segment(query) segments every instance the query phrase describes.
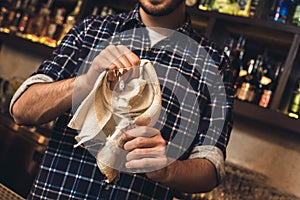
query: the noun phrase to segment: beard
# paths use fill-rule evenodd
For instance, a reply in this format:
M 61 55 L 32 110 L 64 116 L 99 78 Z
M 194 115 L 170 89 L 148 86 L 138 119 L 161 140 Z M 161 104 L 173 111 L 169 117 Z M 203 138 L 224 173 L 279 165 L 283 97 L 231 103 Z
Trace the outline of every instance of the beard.
M 171 13 L 182 4 L 186 0 L 172 0 L 168 1 L 158 0 L 140 0 L 140 5 L 143 10 L 149 15 L 154 16 L 165 16 Z

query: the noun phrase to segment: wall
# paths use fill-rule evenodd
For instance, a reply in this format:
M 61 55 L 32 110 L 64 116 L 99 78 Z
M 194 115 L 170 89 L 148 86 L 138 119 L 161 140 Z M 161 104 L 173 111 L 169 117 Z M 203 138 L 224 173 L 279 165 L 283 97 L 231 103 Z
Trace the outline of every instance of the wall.
M 19 50 L 15 48 L 2 44 L 0 47 L 1 48 L 0 53 L 0 77 L 2 77 L 6 79 L 9 79 L 15 77 L 23 79 L 27 78 L 31 73 L 35 71 L 42 61 L 44 59 L 40 56 L 35 55 L 31 53 L 29 49 L 28 52 L 27 52 L 23 50 Z
M 235 116 L 235 123 L 229 143 L 227 161 L 246 168 L 263 174 L 268 177 L 268 184 L 278 189 L 295 195 L 300 197 L 300 134 L 289 132 L 276 128 L 261 124 L 258 122 L 239 116 Z

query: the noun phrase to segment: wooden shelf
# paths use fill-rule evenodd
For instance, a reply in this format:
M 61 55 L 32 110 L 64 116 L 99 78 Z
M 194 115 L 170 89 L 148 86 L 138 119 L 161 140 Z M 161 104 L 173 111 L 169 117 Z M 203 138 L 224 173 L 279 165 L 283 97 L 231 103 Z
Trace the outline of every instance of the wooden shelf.
M 4 44 L 6 45 L 11 46 L 21 51 L 22 51 L 35 54 L 41 56 L 45 58 L 49 57 L 54 49 L 55 48 L 53 48 L 37 42 L 33 42 L 27 39 L 11 34 L 0 32 L 0 44 Z M 1 45 L 0 47 L 1 49 Z
M 260 19 L 237 16 L 219 13 L 214 11 L 204 11 L 200 10 L 195 7 L 189 7 L 187 12 L 191 13 L 191 14 L 194 19 L 195 20 L 203 18 L 203 17 L 208 18 L 215 18 L 219 21 L 227 21 L 228 23 L 237 24 L 242 24 L 253 27 L 256 27 L 260 29 L 268 29 L 270 32 L 271 30 L 278 31 L 293 34 L 300 34 L 300 27 L 295 26 L 290 24 L 284 24 L 269 20 L 264 20 Z
M 239 100 L 235 100 L 234 103 L 234 108 L 233 110 L 235 117 L 243 116 L 256 121 L 259 123 L 263 123 L 272 126 L 272 127 L 287 130 L 296 133 L 300 134 L 300 120 L 289 117 L 286 115 L 282 113 L 268 108 L 264 108 L 250 103 L 241 101 Z

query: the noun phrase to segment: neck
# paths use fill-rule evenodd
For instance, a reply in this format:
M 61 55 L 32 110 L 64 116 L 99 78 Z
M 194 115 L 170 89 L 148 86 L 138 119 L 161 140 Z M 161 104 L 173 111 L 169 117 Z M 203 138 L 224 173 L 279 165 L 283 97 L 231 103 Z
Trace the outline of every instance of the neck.
M 142 21 L 148 27 L 158 27 L 170 29 L 176 29 L 180 27 L 183 24 L 185 20 L 185 5 L 184 3 L 171 13 L 167 15 L 163 16 L 153 16 L 148 14 L 140 7 L 139 9 Z

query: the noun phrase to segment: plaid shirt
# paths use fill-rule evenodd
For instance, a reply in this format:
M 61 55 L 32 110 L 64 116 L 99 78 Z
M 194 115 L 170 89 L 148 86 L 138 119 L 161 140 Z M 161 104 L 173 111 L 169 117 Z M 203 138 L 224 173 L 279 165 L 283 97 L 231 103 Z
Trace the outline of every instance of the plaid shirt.
M 122 40 L 121 43 L 128 46 L 141 58 L 145 58 L 160 65 L 155 65 L 162 90 L 162 106 L 167 115 L 164 122 L 160 122 L 162 135 L 168 142 L 168 151 L 173 153 L 172 149 L 180 153 L 179 159 L 187 159 L 195 156 L 190 155 L 196 152 L 197 147 L 206 146 L 213 146 L 222 151 L 224 155 L 232 127 L 231 113 L 233 96 L 231 72 L 226 55 L 217 49 L 215 45 L 204 38 L 194 33 L 188 15 L 186 21 L 177 31 L 197 41 L 197 48 L 191 52 L 193 40 L 184 38 L 173 40 L 167 38 L 151 47 L 149 37 L 143 33 L 136 34 L 131 32 L 130 39 Z M 28 199 L 155 199 L 172 199 L 176 192 L 165 186 L 150 180 L 143 173 L 135 174 L 121 173 L 119 180 L 109 184 L 104 182 L 105 178 L 96 165 L 95 159 L 86 149 L 73 147 L 76 142 L 74 138 L 78 133 L 66 127 L 72 116 L 71 111 L 59 117 L 56 121 L 51 139 L 43 160 L 40 171 L 35 181 Z M 48 76 L 51 81 L 57 81 L 78 75 L 79 67 L 90 64 L 91 60 L 86 58 L 101 50 L 101 42 L 113 36 L 114 44 L 120 43 L 114 36 L 118 33 L 124 33 L 135 28 L 145 27 L 140 18 L 137 5 L 130 13 L 125 13 L 103 17 L 95 16 L 89 16 L 81 23 L 73 28 L 65 37 L 53 54 L 52 58 L 45 60 L 34 75 L 40 74 Z M 181 115 L 179 100 L 174 95 L 175 86 L 179 88 L 180 81 L 169 74 L 173 68 L 190 84 L 192 89 L 183 86 L 183 90 L 196 95 L 196 104 L 184 108 L 188 112 L 202 117 L 194 130 L 192 125 L 186 130 L 181 127 L 186 118 Z M 218 95 L 224 98 L 225 102 L 222 106 L 217 106 L 218 99 L 213 97 L 208 88 L 213 87 L 217 81 L 222 81 L 225 87 L 225 93 L 216 87 Z M 205 67 L 199 71 L 194 69 L 195 60 L 200 61 Z M 183 135 L 181 140 L 175 144 L 170 141 L 177 135 Z M 210 125 L 220 121 L 224 122 L 221 127 Z M 217 116 L 211 113 L 215 110 L 219 111 Z M 185 139 L 190 140 L 191 144 L 185 144 Z M 205 54 L 199 53 L 199 49 L 205 50 Z M 217 76 L 221 76 L 221 80 L 216 80 Z M 173 131 L 175 126 L 178 131 Z M 189 122 L 194 119 L 186 119 Z M 191 59 L 190 63 L 185 61 Z

